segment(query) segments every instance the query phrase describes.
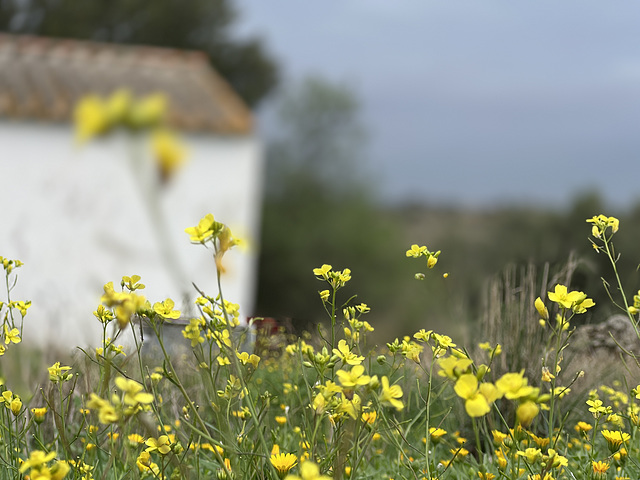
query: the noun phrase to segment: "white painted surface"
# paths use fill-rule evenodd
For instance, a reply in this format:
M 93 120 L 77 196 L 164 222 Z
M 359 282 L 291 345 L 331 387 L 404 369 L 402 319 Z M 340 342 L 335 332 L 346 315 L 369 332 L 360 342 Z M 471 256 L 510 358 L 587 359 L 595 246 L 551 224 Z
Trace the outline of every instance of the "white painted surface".
M 249 240 L 250 250 L 233 250 L 224 258 L 228 271 L 223 278 L 223 292 L 226 298 L 241 305 L 243 315 L 252 314 L 254 295 L 262 178 L 262 152 L 257 139 L 188 135 L 182 136 L 189 149 L 189 162 L 168 185 L 159 192 L 161 208 L 167 221 L 164 235 L 152 223 L 139 180 L 131 167 L 132 151 L 147 151 L 145 139 L 117 135 L 79 147 L 74 144 L 71 126 L 0 121 L 0 255 L 22 260 L 26 265 L 18 270 L 18 283 L 11 296 L 34 302 L 25 320 L 25 340 L 43 344 L 81 345 L 94 344 L 99 337 L 100 327 L 92 314 L 99 302 L 105 282 L 113 281 L 117 289 L 122 275 L 139 274 L 147 288 L 141 291 L 152 303 L 170 297 L 182 308 L 181 291 L 187 291 L 195 297 L 191 280 L 213 297 L 217 294 L 214 263 L 210 251 L 199 245 L 191 245 L 184 228 L 195 225 L 206 213 L 213 213 L 216 219 L 229 225 L 235 234 Z M 166 238 L 183 268 L 183 279 L 168 268 L 161 253 L 158 234 Z

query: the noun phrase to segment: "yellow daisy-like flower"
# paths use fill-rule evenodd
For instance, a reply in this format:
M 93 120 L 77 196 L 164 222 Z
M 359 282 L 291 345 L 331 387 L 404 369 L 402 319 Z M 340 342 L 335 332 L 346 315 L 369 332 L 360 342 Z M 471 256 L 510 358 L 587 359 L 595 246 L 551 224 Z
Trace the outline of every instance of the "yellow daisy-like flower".
M 271 464 L 275 467 L 279 475 L 281 479 L 297 464 L 298 460 L 295 454 L 289 453 L 280 453 L 276 454 L 272 454 L 270 458 Z
M 592 461 L 592 465 L 593 473 L 597 475 L 600 474 L 605 474 L 608 470 L 610 466 L 609 463 L 601 461 Z
M 617 451 L 623 443 L 629 442 L 630 436 L 627 432 L 618 431 L 602 430 L 602 436 L 606 439 L 610 452 L 613 453 Z

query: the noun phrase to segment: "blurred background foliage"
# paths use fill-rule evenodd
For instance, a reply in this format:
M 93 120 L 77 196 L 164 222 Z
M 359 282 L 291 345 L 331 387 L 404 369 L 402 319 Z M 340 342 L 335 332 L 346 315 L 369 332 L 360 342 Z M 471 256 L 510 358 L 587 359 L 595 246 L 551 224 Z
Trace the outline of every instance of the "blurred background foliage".
M 568 208 L 559 209 L 503 205 L 492 208 L 472 209 L 441 205 L 382 205 L 375 200 L 376 183 L 382 181 L 366 169 L 366 131 L 360 119 L 359 103 L 354 89 L 318 78 L 308 78 L 279 97 L 274 133 L 268 137 L 266 194 L 264 207 L 257 314 L 292 322 L 296 328 L 304 329 L 326 317 L 317 293 L 326 286 L 314 278 L 312 269 L 328 262 L 336 269 L 351 268 L 353 280 L 344 294 L 344 301 L 354 294 L 373 308 L 367 319 L 376 327 L 376 340 L 385 341 L 425 328 L 455 335 L 471 332 L 485 313 L 489 285 L 507 269 L 531 267 L 540 272 L 548 268 L 553 272 L 562 268 L 573 254 L 578 262 L 571 279 L 571 288 L 586 291 L 600 306 L 580 321 L 597 322 L 615 312 L 600 278 L 613 282 L 607 259 L 593 250 L 589 241 L 590 227 L 585 220 L 600 213 L 619 216 L 622 227 L 616 236 L 621 276 L 630 297 L 638 290 L 637 266 L 640 261 L 636 243 L 640 229 L 640 204 L 627 211 L 614 211 L 606 206 L 597 192 L 586 192 L 576 197 Z M 436 267 L 428 272 L 424 263 L 405 256 L 405 252 L 413 242 L 443 252 Z M 416 281 L 413 275 L 418 272 L 427 273 L 424 281 Z M 538 279 L 540 295 L 552 287 L 543 287 Z

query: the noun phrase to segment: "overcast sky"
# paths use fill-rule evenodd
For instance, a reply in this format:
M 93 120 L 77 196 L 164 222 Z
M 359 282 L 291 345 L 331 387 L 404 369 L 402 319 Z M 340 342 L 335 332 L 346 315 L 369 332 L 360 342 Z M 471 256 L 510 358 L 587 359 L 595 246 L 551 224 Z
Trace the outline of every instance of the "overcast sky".
M 596 187 L 605 199 L 617 207 L 627 208 L 640 198 L 640 2 L 628 0 L 614 2 L 599 0 L 400 0 L 238 0 L 242 32 L 261 35 L 282 66 L 288 80 L 318 73 L 334 81 L 345 81 L 356 89 L 363 106 L 363 119 L 370 133 L 369 167 L 381 180 L 381 195 L 390 200 L 425 200 L 487 206 L 498 202 L 531 203 L 564 207 L 576 192 Z

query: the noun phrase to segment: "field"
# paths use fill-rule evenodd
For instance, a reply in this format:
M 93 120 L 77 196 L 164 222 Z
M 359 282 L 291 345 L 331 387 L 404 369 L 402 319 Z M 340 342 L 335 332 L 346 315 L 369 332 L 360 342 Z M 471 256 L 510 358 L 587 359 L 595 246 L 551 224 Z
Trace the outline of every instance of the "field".
M 640 387 L 628 382 L 639 368 L 634 355 L 621 346 L 616 371 L 607 382 L 585 391 L 581 379 L 590 372 L 570 370 L 565 359 L 579 316 L 597 306 L 587 294 L 557 282 L 540 298 L 529 290 L 527 311 L 509 321 L 528 319 L 528 325 L 502 324 L 509 331 L 504 344 L 462 345 L 448 336 L 423 329 L 403 338 L 392 339 L 383 347 L 366 342 L 375 327 L 366 320 L 370 307 L 341 296 L 353 272 L 322 265 L 310 272 L 318 281 L 318 300 L 327 312 L 327 327 L 293 338 L 277 330 L 265 332 L 248 352 L 236 306 L 218 292 L 211 296 L 202 291 L 196 302 L 200 316 L 191 319 L 182 331 L 186 355 L 168 355 L 162 332 L 166 325 L 181 317 L 171 299 L 146 300 L 140 277 L 123 277 L 119 287 L 108 282 L 94 316 L 103 326 L 103 346 L 74 358 L 74 365 L 53 362 L 39 388 L 28 395 L 16 395 L 11 384 L 2 385 L 0 462 L 4 463 L 0 478 L 60 479 L 65 478 L 242 478 L 263 479 L 368 478 L 401 479 L 444 478 L 572 479 L 639 478 L 637 441 Z M 612 269 L 610 295 L 636 332 L 640 295 L 628 297 L 618 278 L 613 238 L 620 225 L 616 218 L 599 215 L 588 219 L 594 253 L 608 258 Z M 8 296 L 2 304 L 2 353 L 8 355 L 21 347 L 21 331 L 31 303 L 10 298 L 19 260 L 2 258 Z M 192 242 L 211 249 L 220 279 L 225 253 L 237 243 L 228 227 L 207 215 L 196 226 L 185 229 Z M 448 276 L 438 269 L 442 253 L 414 244 L 405 253 L 417 266 L 416 282 L 433 275 Z M 143 324 L 158 338 L 161 356 L 144 356 L 138 326 Z M 118 342 L 130 335 L 137 348 L 127 353 Z

